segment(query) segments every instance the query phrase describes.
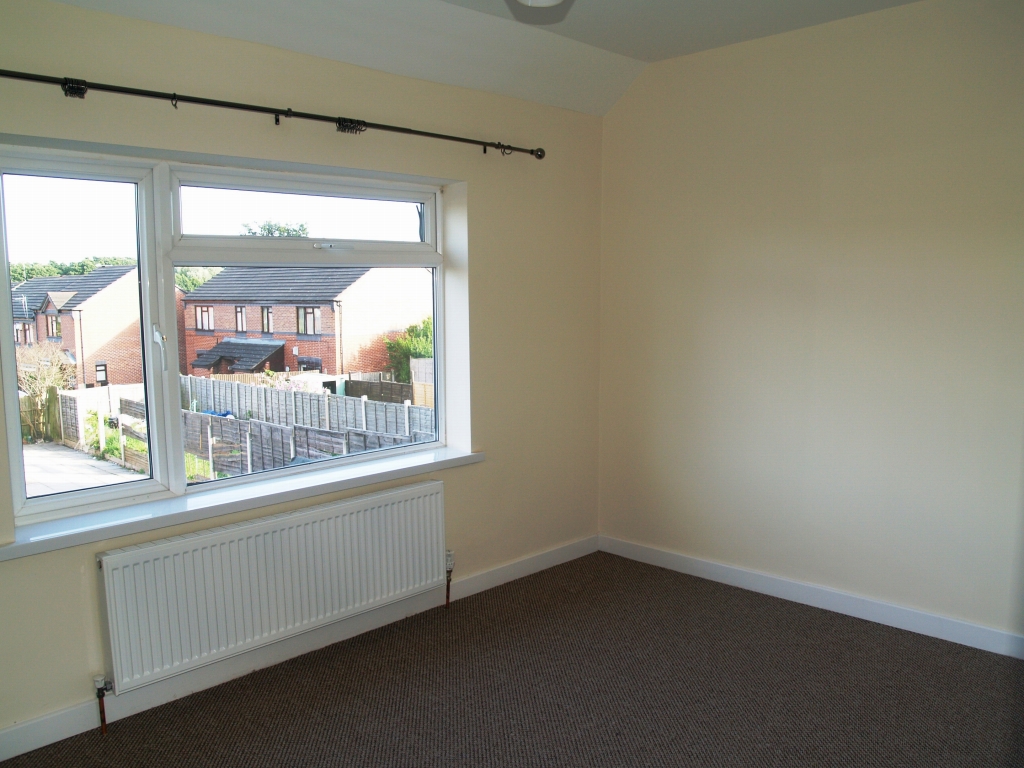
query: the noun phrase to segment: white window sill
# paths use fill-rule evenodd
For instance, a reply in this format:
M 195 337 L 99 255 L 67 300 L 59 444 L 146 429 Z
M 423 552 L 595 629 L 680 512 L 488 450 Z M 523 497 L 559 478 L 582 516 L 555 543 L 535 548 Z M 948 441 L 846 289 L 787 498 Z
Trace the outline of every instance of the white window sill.
M 248 483 L 219 488 L 215 487 L 173 498 L 133 505 L 61 519 L 23 525 L 16 528 L 15 542 L 0 547 L 0 562 L 17 558 L 243 511 L 427 473 L 434 471 L 484 461 L 484 453 L 472 453 L 443 447 L 437 449 L 380 458 L 348 465 L 281 477 L 268 476 Z

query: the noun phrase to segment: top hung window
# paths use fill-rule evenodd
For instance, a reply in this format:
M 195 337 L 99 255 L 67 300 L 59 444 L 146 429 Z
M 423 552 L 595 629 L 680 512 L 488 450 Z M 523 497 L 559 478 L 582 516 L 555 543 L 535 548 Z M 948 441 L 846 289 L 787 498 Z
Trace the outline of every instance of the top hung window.
M 299 237 L 321 239 L 414 243 L 425 242 L 424 204 L 416 202 L 219 188 L 181 185 L 181 234 L 205 236 Z
M 444 444 L 444 391 L 434 371 L 443 371 L 442 258 L 438 249 L 438 188 L 315 175 L 179 165 L 150 160 L 114 160 L 0 147 L 4 261 L 10 289 L 0 293 L 0 359 L 16 521 L 28 523 L 199 492 L 205 484 L 247 484 L 271 473 L 300 476 L 315 487 L 319 469 L 365 461 L 382 452 L 416 452 Z M 76 227 L 55 226 L 55 217 L 74 210 Z M 246 329 L 260 317 L 260 334 Z

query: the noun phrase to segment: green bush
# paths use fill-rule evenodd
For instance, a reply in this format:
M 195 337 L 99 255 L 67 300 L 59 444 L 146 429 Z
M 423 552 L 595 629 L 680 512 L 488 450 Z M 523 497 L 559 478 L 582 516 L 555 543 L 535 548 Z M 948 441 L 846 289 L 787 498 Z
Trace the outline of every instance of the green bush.
M 404 334 L 392 340 L 386 340 L 386 346 L 389 358 L 389 368 L 393 373 L 396 381 L 404 383 L 411 383 L 410 358 L 430 358 L 434 356 L 433 332 L 432 318 L 428 317 L 418 325 L 412 325 L 407 328 Z
M 89 411 L 86 416 L 85 423 L 85 442 L 93 453 L 105 457 L 115 457 L 119 459 L 121 454 L 119 442 L 119 434 L 117 429 L 106 425 L 105 438 L 105 443 L 101 450 L 99 439 L 99 430 L 98 426 L 99 420 L 102 416 L 96 411 Z

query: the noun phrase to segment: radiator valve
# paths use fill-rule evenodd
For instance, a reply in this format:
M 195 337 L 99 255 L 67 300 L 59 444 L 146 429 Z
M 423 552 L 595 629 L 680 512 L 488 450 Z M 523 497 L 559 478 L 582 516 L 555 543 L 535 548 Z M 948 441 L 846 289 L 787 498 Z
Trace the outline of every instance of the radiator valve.
M 105 679 L 105 675 L 96 675 L 93 679 L 96 695 L 98 700 L 101 726 L 101 733 L 106 736 L 107 728 L 104 700 L 106 693 L 113 690 L 113 683 Z

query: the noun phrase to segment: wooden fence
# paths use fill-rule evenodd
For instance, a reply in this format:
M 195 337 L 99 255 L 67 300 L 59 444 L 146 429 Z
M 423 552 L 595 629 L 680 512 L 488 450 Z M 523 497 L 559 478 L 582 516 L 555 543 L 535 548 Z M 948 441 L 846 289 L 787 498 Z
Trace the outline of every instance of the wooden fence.
M 46 422 L 46 410 L 45 406 L 40 407 L 34 397 L 21 397 L 19 401 L 22 441 L 26 443 L 36 442 L 45 438 L 49 432 Z
M 84 438 L 84 409 L 79 409 L 79 399 L 72 393 L 62 391 L 59 395 L 61 425 L 63 444 L 76 449 Z
M 432 409 L 435 407 L 434 396 L 434 383 L 414 382 L 412 385 L 412 404 L 419 406 L 423 406 Z
M 145 403 L 124 398 L 120 398 L 120 413 L 138 419 L 146 420 L 146 416 Z
M 185 451 L 209 462 L 214 477 L 240 475 L 288 466 L 298 460 L 319 460 L 400 445 L 434 440 L 433 432 L 416 431 L 407 436 L 355 430 L 324 430 L 301 426 L 290 427 L 257 420 L 237 419 L 182 410 Z
M 332 431 L 354 430 L 409 436 L 414 432 L 435 432 L 434 409 L 426 407 L 376 401 L 355 397 L 277 389 L 198 377 L 185 376 L 180 378 L 183 409 L 199 412 L 228 413 L 241 420 L 256 420 L 284 426 L 301 426 Z
M 413 385 L 395 382 L 346 381 L 345 386 L 345 395 L 358 398 L 365 396 L 370 400 L 400 404 L 413 399 Z
M 148 451 L 148 436 L 144 433 L 137 431 L 127 424 L 120 423 L 120 434 L 122 457 L 123 464 L 127 467 L 143 473 L 148 473 L 150 469 Z M 140 451 L 127 446 L 125 438 L 129 437 L 139 441 L 147 446 L 147 451 Z
M 377 382 L 393 380 L 393 373 L 385 371 L 383 372 L 352 372 L 334 375 L 324 373 L 324 378 L 337 380 Z M 216 380 L 234 382 L 253 385 L 267 385 L 268 377 L 265 373 L 235 373 L 233 374 L 211 374 L 210 378 Z M 287 378 L 314 373 L 306 371 L 291 371 L 287 372 L 273 372 L 274 377 Z

